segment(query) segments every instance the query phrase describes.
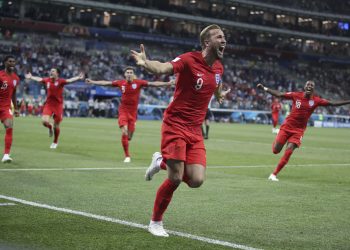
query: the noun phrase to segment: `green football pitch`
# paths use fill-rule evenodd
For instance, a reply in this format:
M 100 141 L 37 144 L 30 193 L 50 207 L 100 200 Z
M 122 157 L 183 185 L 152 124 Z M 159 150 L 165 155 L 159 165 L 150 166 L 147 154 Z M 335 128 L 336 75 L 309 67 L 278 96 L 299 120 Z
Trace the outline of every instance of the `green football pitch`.
M 183 183 L 175 193 L 164 218 L 165 229 L 170 230 L 170 238 L 156 238 L 144 230 L 149 221 L 157 189 L 166 176 L 166 172 L 162 171 L 150 182 L 144 181 L 144 173 L 150 162 L 153 152 L 159 151 L 161 122 L 157 121 L 139 121 L 130 148 L 133 163 L 124 164 L 119 131 L 116 120 L 80 118 L 65 118 L 61 126 L 61 136 L 57 150 L 49 149 L 51 142 L 46 128 L 42 127 L 39 118 L 15 118 L 14 139 L 11 156 L 15 160 L 10 164 L 0 164 L 0 249 L 202 249 L 350 249 L 350 129 L 308 128 L 304 137 L 302 147 L 296 150 L 289 163 L 279 175 L 280 182 L 268 182 L 267 178 L 283 154 L 272 155 L 271 146 L 274 137 L 268 125 L 211 124 L 210 139 L 205 141 L 207 150 L 207 179 L 200 189 L 190 189 Z M 0 145 L 3 150 L 4 129 L 0 129 Z

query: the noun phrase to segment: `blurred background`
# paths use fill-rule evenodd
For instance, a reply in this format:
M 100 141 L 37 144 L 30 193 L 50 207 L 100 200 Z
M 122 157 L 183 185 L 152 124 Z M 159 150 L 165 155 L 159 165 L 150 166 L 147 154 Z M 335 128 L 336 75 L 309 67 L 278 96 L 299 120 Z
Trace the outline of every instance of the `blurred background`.
M 224 30 L 228 44 L 226 48 L 223 62 L 225 69 L 223 80 L 226 88 L 230 87 L 232 91 L 222 106 L 212 101 L 211 106 L 216 121 L 227 122 L 258 123 L 271 124 L 270 106 L 273 98 L 255 89 L 256 84 L 260 82 L 265 84 L 269 87 L 283 91 L 302 91 L 306 80 L 315 80 L 317 94 L 324 98 L 333 99 L 350 99 L 350 1 L 344 0 L 266 0 L 262 1 L 240 0 L 167 0 L 161 1 L 145 0 L 112 1 L 54 0 L 0 1 L 0 57 L 12 53 L 17 59 L 17 72 L 22 80 L 18 92 L 18 100 L 21 104 L 21 115 L 39 115 L 47 93 L 43 85 L 24 80 L 24 74 L 31 71 L 34 76 L 46 77 L 50 68 L 58 66 L 61 70 L 61 78 L 69 78 L 83 72 L 90 78 L 97 80 L 123 79 L 123 67 L 134 64 L 129 52 L 131 48 L 138 50 L 140 43 L 144 43 L 149 58 L 164 61 L 168 61 L 185 52 L 200 49 L 198 41 L 200 31 L 206 26 L 213 23 L 220 25 Z M 116 117 L 120 98 L 120 90 L 111 88 L 92 87 L 81 81 L 65 87 L 65 116 Z M 160 119 L 173 94 L 173 88 L 145 88 L 141 94 L 139 113 L 139 119 Z M 350 112 L 349 106 L 317 109 L 310 122 L 320 121 L 331 126 L 350 126 L 349 118 Z M 153 76 L 137 67 L 137 77 L 152 81 L 156 80 L 169 81 L 169 76 Z M 291 105 L 286 101 L 283 105 L 281 120 L 288 114 Z

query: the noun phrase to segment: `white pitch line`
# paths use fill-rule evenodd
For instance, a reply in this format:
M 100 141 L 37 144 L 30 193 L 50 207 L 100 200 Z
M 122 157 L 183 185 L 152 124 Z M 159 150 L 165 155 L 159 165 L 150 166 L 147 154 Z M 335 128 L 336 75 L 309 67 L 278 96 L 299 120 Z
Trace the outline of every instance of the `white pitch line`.
M 144 170 L 148 168 L 146 167 L 131 167 L 127 168 L 123 167 L 111 167 L 109 168 L 46 168 L 18 169 L 12 168 L 4 169 L 0 169 L 0 172 L 7 172 L 28 171 L 91 171 L 112 170 Z M 250 168 L 265 168 L 270 167 L 270 168 L 275 166 L 275 164 L 269 164 L 271 165 L 264 164 L 266 165 L 247 165 L 225 166 L 207 166 L 207 170 L 214 169 L 219 169 Z M 287 166 L 294 167 L 303 167 L 324 166 L 350 166 L 350 163 L 324 163 L 320 164 L 291 164 Z
M 0 198 L 31 206 L 43 208 L 47 209 L 66 213 L 71 214 L 78 215 L 103 221 L 106 221 L 123 225 L 132 227 L 146 230 L 149 226 L 141 224 L 127 221 L 100 215 L 93 214 L 81 211 L 58 207 L 25 200 L 20 199 L 3 195 L 0 195 Z M 209 238 L 176 231 L 167 230 L 168 233 L 174 235 L 182 237 L 200 241 L 212 244 L 217 245 L 225 246 L 237 249 L 250 250 L 262 250 L 260 249 L 254 248 L 247 246 L 230 242 L 213 239 Z
M 17 204 L 14 203 L 0 203 L 0 206 L 13 206 Z

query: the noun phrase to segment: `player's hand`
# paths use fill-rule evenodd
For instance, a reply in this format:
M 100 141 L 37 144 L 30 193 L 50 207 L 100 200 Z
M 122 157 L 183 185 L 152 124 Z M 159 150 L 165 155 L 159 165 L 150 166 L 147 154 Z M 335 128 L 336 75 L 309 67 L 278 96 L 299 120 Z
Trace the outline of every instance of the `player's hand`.
M 131 50 L 131 55 L 134 59 L 137 65 L 140 66 L 144 66 L 146 64 L 146 60 L 147 60 L 145 51 L 144 46 L 142 43 L 140 46 L 140 52 L 137 52 L 133 50 Z
M 15 117 L 19 117 L 20 113 L 18 109 L 15 109 L 14 112 Z
M 226 96 L 231 90 L 231 88 L 227 89 L 229 90 L 224 91 L 223 90 L 217 98 L 217 100 L 221 105 Z
M 82 80 L 83 78 L 84 80 L 84 75 L 85 77 L 84 73 L 81 72 L 78 76 L 78 79 Z
M 29 73 L 25 74 L 25 78 L 28 79 L 29 79 L 33 76 L 32 75 L 29 71 Z
M 259 83 L 257 85 L 258 90 L 259 89 L 264 89 L 265 86 L 263 84 Z
M 169 81 L 169 86 L 171 86 L 175 85 L 175 81 L 176 83 L 175 79 L 173 79 Z
M 86 83 L 91 84 L 92 84 L 92 80 L 88 78 L 86 78 L 85 81 Z

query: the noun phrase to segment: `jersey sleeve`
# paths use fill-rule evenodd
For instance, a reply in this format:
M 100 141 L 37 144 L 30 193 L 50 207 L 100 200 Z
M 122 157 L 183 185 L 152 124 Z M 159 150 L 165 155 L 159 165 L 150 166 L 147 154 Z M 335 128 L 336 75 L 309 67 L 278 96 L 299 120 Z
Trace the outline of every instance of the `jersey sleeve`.
M 185 54 L 183 54 L 177 57 L 171 61 L 169 62 L 173 65 L 174 73 L 175 74 L 180 73 L 184 71 L 188 63 L 188 61 L 189 57 L 187 53 Z
M 328 106 L 330 102 L 329 100 L 321 98 L 319 98 L 317 104 L 318 102 L 318 106 Z
M 296 94 L 295 92 L 286 92 L 283 96 L 284 99 L 294 99 L 294 98 Z
M 50 78 L 42 78 L 42 81 L 41 79 L 40 83 L 45 84 L 48 80 Z
M 147 87 L 148 85 L 148 81 L 144 80 L 138 80 L 140 88 L 141 87 Z
M 114 80 L 113 82 L 112 80 L 112 86 L 116 87 L 120 87 L 121 86 L 120 83 L 122 81 L 118 80 Z
M 60 84 L 63 86 L 67 84 L 69 83 L 65 80 L 67 79 L 60 79 Z

